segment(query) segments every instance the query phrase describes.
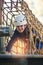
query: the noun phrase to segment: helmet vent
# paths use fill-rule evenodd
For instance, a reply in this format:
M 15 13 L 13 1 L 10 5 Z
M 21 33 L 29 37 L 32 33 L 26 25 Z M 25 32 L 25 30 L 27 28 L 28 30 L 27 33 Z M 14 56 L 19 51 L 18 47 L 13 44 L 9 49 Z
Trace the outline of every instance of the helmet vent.
M 20 22 L 22 22 L 21 20 Z
M 16 20 L 15 22 L 17 22 Z

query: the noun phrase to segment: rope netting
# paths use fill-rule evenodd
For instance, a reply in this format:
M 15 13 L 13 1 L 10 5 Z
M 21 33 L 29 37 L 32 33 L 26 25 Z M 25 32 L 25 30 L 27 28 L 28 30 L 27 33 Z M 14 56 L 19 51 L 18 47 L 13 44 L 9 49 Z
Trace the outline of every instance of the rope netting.
M 37 25 L 36 25 L 38 23 L 36 18 L 36 23 L 35 23 L 35 16 L 34 15 L 33 16 L 31 10 L 28 11 L 28 6 L 26 11 L 26 8 L 24 7 L 25 6 L 25 3 L 24 3 L 24 6 L 22 4 L 23 3 L 23 0 L 5 0 L 3 1 L 3 7 L 2 7 L 2 26 L 6 26 L 7 27 L 7 26 L 10 26 L 12 28 L 12 30 L 14 32 L 14 30 L 16 27 L 14 26 L 14 18 L 15 18 L 15 15 L 18 15 L 21 11 L 23 14 L 26 14 L 27 17 L 27 20 L 30 20 L 28 21 L 30 24 L 32 23 L 32 27 L 36 26 L 35 28 L 37 27 Z M 8 37 L 5 37 L 5 43 L 8 43 L 11 38 L 9 35 Z M 35 30 L 36 34 L 39 34 L 37 33 L 37 28 L 36 31 Z M 40 26 L 41 24 L 38 26 L 38 28 L 40 27 L 41 28 L 41 26 Z M 24 7 L 24 10 L 22 9 L 22 6 Z M 32 29 L 30 31 L 31 31 L 30 35 L 32 33 Z M 17 48 L 20 48 L 17 46 Z M 34 44 L 32 45 L 33 46 Z M 5 44 L 5 45 L 7 45 Z M 22 10 L 23 10 L 23 11 Z M 24 10 L 25 10 L 25 11 Z M 23 12 L 24 11 L 24 12 Z M 30 22 L 29 22 L 30 21 Z M 12 34 L 13 34 L 13 33 Z M 32 48 L 31 49 L 32 49 Z
M 3 1 L 2 14 L 2 26 L 8 27 L 7 26 L 11 27 L 11 28 L 13 32 L 16 27 L 14 25 L 14 21 L 15 15 L 18 15 L 21 11 L 24 15 L 24 12 L 22 12 L 22 5 L 21 5 L 23 1 L 24 0 L 5 0 Z M 8 42 L 10 38 L 11 37 L 5 37 L 6 44 L 7 42 L 8 44 Z M 10 33 L 11 33 L 11 32 L 10 31 Z

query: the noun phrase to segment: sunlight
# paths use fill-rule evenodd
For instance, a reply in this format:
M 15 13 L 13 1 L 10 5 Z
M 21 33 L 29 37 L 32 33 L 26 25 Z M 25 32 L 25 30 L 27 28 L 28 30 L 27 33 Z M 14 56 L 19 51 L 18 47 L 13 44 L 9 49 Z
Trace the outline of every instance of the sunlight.
M 33 14 L 35 14 L 35 15 L 42 24 L 43 24 L 43 0 L 25 0 L 27 3 L 30 9 L 32 10 Z

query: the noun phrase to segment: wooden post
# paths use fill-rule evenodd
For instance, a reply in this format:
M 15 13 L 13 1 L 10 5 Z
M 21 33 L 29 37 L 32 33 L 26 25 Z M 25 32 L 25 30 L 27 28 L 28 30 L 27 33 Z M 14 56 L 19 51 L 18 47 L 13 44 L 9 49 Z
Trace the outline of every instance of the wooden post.
M 4 51 L 4 37 L 0 37 L 0 53 L 2 53 L 3 55 Z M 0 0 L 0 28 L 2 25 L 2 11 L 3 1 L 5 0 Z
M 0 0 L 0 25 L 2 25 L 2 4 L 3 0 Z

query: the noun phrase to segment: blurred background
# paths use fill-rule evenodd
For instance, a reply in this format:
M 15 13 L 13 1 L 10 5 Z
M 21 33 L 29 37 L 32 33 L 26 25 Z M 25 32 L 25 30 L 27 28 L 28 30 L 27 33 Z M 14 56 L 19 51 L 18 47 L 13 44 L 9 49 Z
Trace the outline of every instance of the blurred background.
M 43 24 L 43 0 L 23 0 L 26 1 L 30 9 L 32 10 L 33 14 L 35 14 L 35 15 L 42 24 Z

